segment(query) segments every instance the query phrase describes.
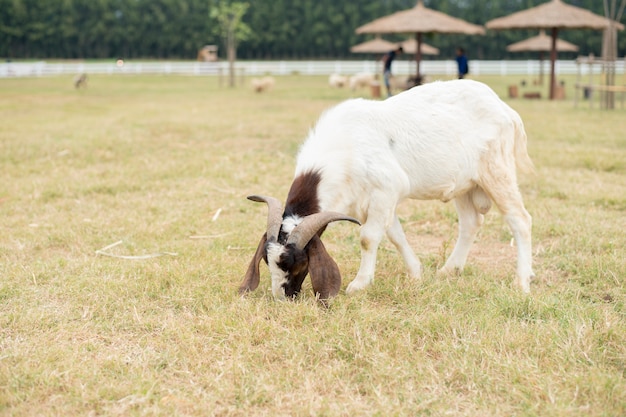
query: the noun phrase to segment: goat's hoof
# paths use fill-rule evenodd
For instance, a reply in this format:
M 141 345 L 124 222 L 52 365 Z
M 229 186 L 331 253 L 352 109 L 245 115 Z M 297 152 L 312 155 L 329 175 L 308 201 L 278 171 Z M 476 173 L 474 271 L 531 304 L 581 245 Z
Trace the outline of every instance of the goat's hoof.
M 421 279 L 423 275 L 423 266 L 420 265 L 416 267 L 409 269 L 408 275 L 410 279 L 417 280 L 421 280 Z
M 420 273 L 416 274 L 410 274 L 408 275 L 410 279 L 418 281 L 422 279 L 422 274 Z
M 442 278 L 448 276 L 449 274 L 448 270 L 442 268 L 438 270 L 437 269 L 436 275 L 438 278 Z
M 444 266 L 437 271 L 437 276 L 440 277 L 445 277 L 455 275 L 457 276 L 461 275 L 462 271 L 463 268 L 455 267 L 448 267 Z
M 530 279 L 535 276 L 534 275 L 526 279 L 522 279 L 518 277 L 514 280 L 514 285 L 518 288 L 524 293 L 526 294 L 530 294 Z
M 346 294 L 351 295 L 356 293 L 362 290 L 367 287 L 370 283 L 365 283 L 358 281 L 355 279 L 347 286 L 346 290 Z
M 528 270 L 522 271 L 522 273 L 516 273 L 515 278 L 513 282 L 514 286 L 521 290 L 523 293 L 530 294 L 530 285 L 531 281 L 535 278 L 535 275 L 531 268 Z

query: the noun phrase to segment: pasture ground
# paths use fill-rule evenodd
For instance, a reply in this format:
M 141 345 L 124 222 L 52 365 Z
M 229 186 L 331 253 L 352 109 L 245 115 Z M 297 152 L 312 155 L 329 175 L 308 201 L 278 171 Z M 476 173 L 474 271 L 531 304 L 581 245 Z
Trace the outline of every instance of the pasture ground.
M 449 253 L 456 237 L 456 216 L 452 203 L 405 201 L 399 210 L 408 238 L 425 265 L 424 278 L 417 283 L 407 278 L 399 255 L 386 240 L 379 251 L 376 282 L 366 290 L 350 298 L 342 292 L 326 310 L 313 299 L 308 281 L 299 300 L 283 303 L 272 300 L 266 266 L 259 290 L 242 299 L 235 292 L 266 224 L 266 207 L 246 200 L 247 194 L 260 193 L 285 198 L 299 144 L 323 109 L 358 93 L 327 88 L 325 77 L 277 77 L 274 91 L 257 95 L 248 87 L 218 88 L 215 78 L 91 76 L 87 90 L 75 90 L 70 78 L 0 79 L 0 414 L 15 416 L 51 415 L 66 416 L 208 416 L 414 416 L 626 416 L 626 110 L 602 111 L 585 103 L 574 109 L 571 89 L 567 101 L 508 100 L 525 121 L 537 174 L 522 176 L 520 185 L 534 222 L 535 279 L 528 297 L 511 287 L 516 259 L 510 233 L 495 209 L 488 214 L 462 277 L 436 278 L 435 271 Z M 352 224 L 336 224 L 328 229 L 324 239 L 344 275 L 343 290 L 359 268 L 358 230 Z M 124 259 L 99 255 L 96 251 L 122 240 L 107 253 L 135 256 L 168 252 L 163 256 L 145 259 Z M 482 77 L 504 98 L 507 86 L 520 78 Z

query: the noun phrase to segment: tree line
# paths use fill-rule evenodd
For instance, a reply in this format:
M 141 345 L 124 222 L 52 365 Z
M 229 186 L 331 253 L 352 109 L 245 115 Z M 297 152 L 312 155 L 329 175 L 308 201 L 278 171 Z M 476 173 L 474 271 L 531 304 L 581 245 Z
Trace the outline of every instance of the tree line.
M 137 59 L 195 59 L 199 49 L 206 44 L 220 45 L 220 57 L 225 58 L 224 38 L 217 20 L 210 11 L 220 0 L 0 0 L 0 56 L 9 59 L 95 59 L 114 58 Z M 237 46 L 237 57 L 241 59 L 339 59 L 364 58 L 350 53 L 349 48 L 372 37 L 354 34 L 356 28 L 379 17 L 416 6 L 415 0 L 257 0 L 248 2 L 249 6 L 242 20 L 250 29 L 250 35 Z M 484 36 L 447 35 L 435 34 L 425 36 L 424 41 L 440 48 L 441 57 L 453 56 L 456 46 L 463 45 L 473 59 L 536 58 L 534 54 L 510 54 L 505 51 L 506 45 L 536 35 L 536 30 L 490 31 Z M 549 0 L 423 0 L 426 6 L 473 23 L 482 25 L 489 20 L 544 3 Z M 595 31 L 565 30 L 560 32 L 560 37 L 579 46 L 579 54 L 601 53 L 602 33 Z M 587 9 L 604 16 L 604 2 L 595 0 L 564 0 L 569 4 Z M 626 54 L 626 41 L 622 35 L 618 47 L 618 57 Z M 406 36 L 383 36 L 390 41 L 402 41 Z

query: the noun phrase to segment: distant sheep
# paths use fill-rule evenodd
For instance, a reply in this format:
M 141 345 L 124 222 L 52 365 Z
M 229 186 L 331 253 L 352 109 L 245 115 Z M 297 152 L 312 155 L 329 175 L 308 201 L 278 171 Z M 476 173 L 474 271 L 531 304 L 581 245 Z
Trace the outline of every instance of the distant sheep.
M 275 86 L 275 81 L 273 77 L 268 76 L 261 78 L 254 78 L 251 80 L 251 84 L 254 91 L 258 93 L 271 90 Z
M 371 73 L 359 73 L 350 77 L 349 84 L 351 91 L 355 91 L 356 89 L 369 87 L 376 80 L 376 76 Z
M 76 89 L 85 88 L 87 87 L 87 74 L 83 73 L 76 75 L 74 79 L 74 85 Z
M 267 231 L 262 237 L 239 290 L 242 294 L 257 288 L 260 279 L 259 264 L 262 259 L 269 265 L 273 295 L 277 298 L 293 297 L 300 292 L 303 280 L 310 273 L 314 293 L 322 300 L 333 298 L 341 288 L 341 276 L 337 265 L 324 248 L 321 237 L 329 221 L 346 221 L 360 223 L 361 264 L 356 276 L 346 289 L 347 294 L 366 288 L 374 279 L 377 249 L 385 234 L 403 257 L 409 276 L 418 279 L 422 274 L 422 266 L 407 240 L 396 212 L 397 204 L 406 199 L 454 201 L 458 215 L 458 241 L 439 273 L 448 274 L 462 271 L 472 244 L 493 202 L 503 215 L 517 244 L 517 266 L 515 283 L 523 292 L 529 292 L 532 276 L 531 217 L 525 208 L 518 186 L 516 167 L 532 170 L 532 163 L 527 153 L 527 138 L 521 117 L 484 84 L 469 80 L 455 80 L 418 86 L 382 101 L 358 99 L 347 100 L 324 113 L 300 149 L 293 181 L 284 206 L 275 198 L 256 195 L 248 198 L 254 201 L 267 203 L 269 208 Z
M 341 74 L 334 73 L 329 76 L 329 83 L 330 87 L 335 88 L 341 88 L 345 87 L 348 83 L 348 77 L 340 75 Z

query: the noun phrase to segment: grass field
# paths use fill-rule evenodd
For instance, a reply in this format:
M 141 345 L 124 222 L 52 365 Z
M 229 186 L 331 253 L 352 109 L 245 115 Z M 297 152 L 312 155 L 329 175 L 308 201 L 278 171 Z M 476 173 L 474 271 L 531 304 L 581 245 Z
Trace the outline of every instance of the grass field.
M 260 289 L 241 299 L 236 291 L 266 224 L 266 207 L 245 200 L 252 193 L 286 197 L 299 144 L 324 108 L 356 94 L 329 89 L 323 77 L 278 77 L 274 91 L 255 95 L 249 87 L 219 88 L 214 78 L 92 76 L 87 90 L 74 91 L 71 78 L 0 79 L 0 415 L 23 416 L 208 416 L 626 416 L 626 110 L 602 111 L 582 103 L 575 109 L 570 89 L 566 101 L 509 100 L 525 121 L 537 174 L 522 176 L 520 185 L 534 222 L 535 279 L 528 297 L 511 286 L 516 258 L 509 231 L 495 209 L 488 214 L 462 277 L 438 278 L 434 275 L 456 239 L 456 216 L 452 203 L 406 201 L 399 211 L 411 245 L 425 265 L 424 279 L 415 283 L 405 275 L 401 259 L 387 240 L 380 248 L 375 284 L 353 297 L 341 293 L 327 310 L 315 302 L 307 279 L 304 293 L 294 302 L 274 302 L 265 264 Z M 344 288 L 357 272 L 359 256 L 358 233 L 353 224 L 332 225 L 323 239 L 342 271 Z M 506 87 L 518 78 L 480 78 L 505 98 Z M 139 260 L 105 256 L 95 251 L 117 243 L 104 252 L 120 256 L 164 255 Z

